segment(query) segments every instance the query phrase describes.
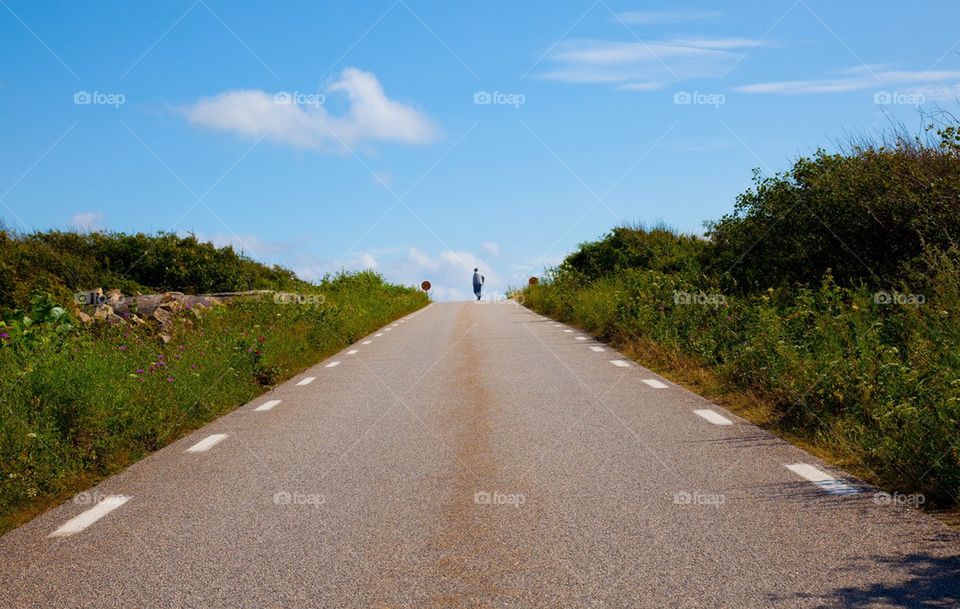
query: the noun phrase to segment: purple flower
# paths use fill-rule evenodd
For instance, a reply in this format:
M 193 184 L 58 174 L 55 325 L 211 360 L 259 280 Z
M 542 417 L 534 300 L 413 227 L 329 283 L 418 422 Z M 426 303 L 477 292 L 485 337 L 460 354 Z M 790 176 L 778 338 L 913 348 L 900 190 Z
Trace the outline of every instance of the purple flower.
M 145 370 L 143 369 L 137 369 L 136 372 L 136 374 L 141 375 L 145 373 Z
M 167 382 L 170 383 L 174 382 L 174 378 L 169 376 L 166 379 Z
M 8 333 L 4 332 L 0 333 L 0 339 L 7 340 L 11 337 L 10 336 Z

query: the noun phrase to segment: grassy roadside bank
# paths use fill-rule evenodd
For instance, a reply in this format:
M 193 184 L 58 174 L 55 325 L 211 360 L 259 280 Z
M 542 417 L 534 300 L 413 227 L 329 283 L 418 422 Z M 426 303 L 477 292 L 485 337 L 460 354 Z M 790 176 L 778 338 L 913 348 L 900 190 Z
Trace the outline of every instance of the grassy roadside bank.
M 882 337 L 898 323 L 881 323 L 871 318 L 869 294 L 846 304 L 847 312 L 824 312 L 812 326 L 820 326 L 820 344 L 787 331 L 783 324 L 796 319 L 795 311 L 777 313 L 767 302 L 753 310 L 725 311 L 719 323 L 690 323 L 690 316 L 715 316 L 716 309 L 668 312 L 670 306 L 647 294 L 633 294 L 633 299 L 646 300 L 653 314 L 644 321 L 627 313 L 630 289 L 574 288 L 548 283 L 525 289 L 524 304 L 536 312 L 580 328 L 610 344 L 643 365 L 725 407 L 753 423 L 894 494 L 922 497 L 923 507 L 950 512 L 948 519 L 957 523 L 957 485 L 960 480 L 960 458 L 957 447 L 960 417 L 957 360 L 960 337 L 956 327 L 911 331 L 909 352 L 901 353 L 894 347 L 881 345 Z M 734 316 L 753 316 L 753 320 L 739 330 L 730 325 Z M 706 345 L 720 334 L 727 334 L 719 353 L 709 351 L 719 345 Z
M 374 272 L 340 275 L 312 286 L 298 298 L 243 300 L 199 312 L 185 308 L 175 309 L 170 342 L 160 341 L 153 326 L 101 323 L 81 328 L 71 318 L 71 313 L 39 298 L 30 312 L 34 320 L 23 333 L 3 332 L 0 339 L 8 342 L 0 350 L 0 532 L 6 531 L 63 499 L 225 413 L 388 322 L 427 305 L 427 296 L 417 290 L 387 284 Z
M 960 174 L 960 153 L 955 130 L 944 129 L 941 142 L 900 141 L 893 146 L 868 147 L 798 159 L 791 171 L 765 178 L 757 176 L 754 188 L 739 196 L 734 211 L 708 226 L 706 238 L 676 233 L 666 228 L 617 227 L 598 241 L 586 243 L 522 294 L 524 303 L 537 312 L 577 326 L 635 356 L 638 361 L 714 399 L 761 426 L 803 446 L 890 492 L 914 497 L 930 508 L 956 509 L 960 495 Z

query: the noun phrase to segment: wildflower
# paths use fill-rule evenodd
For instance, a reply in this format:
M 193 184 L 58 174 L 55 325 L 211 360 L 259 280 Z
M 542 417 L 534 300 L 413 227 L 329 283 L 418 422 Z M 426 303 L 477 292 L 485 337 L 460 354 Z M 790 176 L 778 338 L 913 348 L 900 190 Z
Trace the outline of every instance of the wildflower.
M 137 369 L 136 372 L 136 374 L 141 375 L 145 373 L 145 370 L 143 369 Z
M 167 382 L 170 383 L 174 382 L 174 378 L 172 376 L 168 376 L 166 379 Z
M 4 340 L 8 340 L 10 337 L 10 336 L 8 333 L 4 332 L 1 333 L 0 334 L 0 339 Z
M 123 351 L 127 350 L 129 348 L 125 345 L 119 345 L 118 348 L 118 350 Z

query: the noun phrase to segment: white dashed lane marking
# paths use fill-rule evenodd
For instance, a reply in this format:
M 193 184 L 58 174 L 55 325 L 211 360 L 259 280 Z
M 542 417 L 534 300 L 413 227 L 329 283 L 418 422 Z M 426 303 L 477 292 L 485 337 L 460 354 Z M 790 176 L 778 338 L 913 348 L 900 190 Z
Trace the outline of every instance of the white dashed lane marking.
M 859 489 L 811 465 L 803 463 L 785 465 L 789 470 L 811 482 L 821 489 L 828 493 L 842 495 L 854 494 L 859 492 Z
M 575 340 L 582 341 L 586 341 L 587 339 L 587 337 L 582 336 L 579 336 L 575 337 Z
M 694 413 L 708 421 L 716 425 L 732 425 L 733 423 L 731 420 L 710 409 L 701 409 L 699 410 L 693 410 Z
M 347 355 L 355 355 L 359 351 L 355 349 L 353 350 L 349 350 L 347 353 Z
M 627 361 L 623 360 L 611 360 L 610 363 L 615 366 L 620 367 L 630 367 L 630 365 Z
M 108 496 L 91 508 L 69 520 L 60 527 L 51 533 L 48 537 L 60 537 L 72 535 L 85 529 L 104 516 L 125 504 L 130 498 L 129 496 L 117 495 Z
M 595 352 L 603 352 L 604 350 L 604 348 L 599 346 L 591 346 L 590 349 Z
M 372 343 L 372 341 L 370 340 L 366 340 L 361 343 L 361 345 L 368 345 Z
M 268 411 L 272 409 L 276 406 L 281 403 L 281 399 L 273 399 L 275 400 L 270 400 L 266 402 L 254 409 L 256 411 Z
M 656 389 L 665 389 L 669 386 L 655 379 L 643 379 L 642 382 Z
M 338 366 L 341 362 L 339 361 L 333 361 L 325 366 L 326 368 L 330 368 Z
M 383 335 L 383 333 L 378 333 L 373 336 L 375 337 L 382 337 Z
M 186 452 L 194 453 L 197 452 L 205 452 L 226 438 L 228 434 L 212 434 L 189 448 L 188 448 Z
M 307 377 L 297 383 L 297 386 L 305 386 L 311 383 L 315 380 L 315 377 Z

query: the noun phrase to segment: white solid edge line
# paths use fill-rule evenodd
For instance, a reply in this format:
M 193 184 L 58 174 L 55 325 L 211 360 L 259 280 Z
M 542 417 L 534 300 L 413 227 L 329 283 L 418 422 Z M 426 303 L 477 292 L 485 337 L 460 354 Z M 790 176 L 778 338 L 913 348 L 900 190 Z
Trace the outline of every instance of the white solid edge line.
M 669 386 L 656 379 L 642 379 L 642 382 L 656 389 L 665 389 Z
M 132 497 L 121 495 L 112 495 L 106 497 L 94 506 L 69 520 L 47 536 L 49 537 L 60 537 L 72 535 L 85 529 L 98 520 L 109 513 L 125 504 Z
M 300 386 L 305 386 L 311 383 L 315 380 L 315 377 L 306 377 L 300 381 L 295 385 Z
M 838 479 L 814 466 L 803 463 L 797 463 L 795 464 L 787 464 L 785 467 L 803 478 L 811 482 L 827 493 L 844 495 L 858 493 L 859 490 L 842 480 Z
M 270 400 L 266 402 L 254 409 L 256 411 L 268 411 L 276 406 L 281 403 L 281 399 L 273 399 L 275 400 Z
M 352 350 L 347 351 L 347 355 L 355 355 L 359 351 L 355 349 Z
M 341 362 L 339 361 L 333 361 L 325 366 L 326 368 L 330 368 L 338 366 Z
M 595 352 L 603 352 L 604 350 L 604 348 L 599 346 L 591 346 L 590 349 Z
M 693 411 L 693 412 L 707 421 L 716 425 L 732 425 L 733 421 L 710 409 L 699 409 Z
M 186 450 L 186 452 L 192 453 L 201 452 L 205 452 L 223 440 L 227 438 L 227 434 L 212 434 Z
M 615 366 L 622 367 L 629 367 L 630 365 L 629 363 L 624 360 L 620 359 L 616 360 L 610 360 L 610 363 Z

